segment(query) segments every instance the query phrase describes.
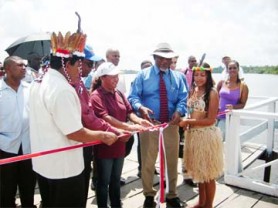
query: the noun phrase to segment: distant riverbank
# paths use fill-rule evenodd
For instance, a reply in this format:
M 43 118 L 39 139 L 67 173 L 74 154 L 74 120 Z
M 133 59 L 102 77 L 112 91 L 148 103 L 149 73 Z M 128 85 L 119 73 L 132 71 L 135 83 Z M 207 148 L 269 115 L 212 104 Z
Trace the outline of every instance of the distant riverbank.
M 278 66 L 242 66 L 243 69 L 245 73 L 260 74 L 278 74 Z M 216 73 L 221 73 L 223 69 L 221 68 L 223 67 L 218 67 L 214 68 L 213 72 Z
M 253 74 L 269 74 L 278 75 L 278 66 L 242 66 L 244 73 Z M 223 69 L 220 65 L 219 67 L 217 67 L 213 68 L 213 73 L 222 73 Z M 126 74 L 137 74 L 138 72 L 138 70 L 124 70 L 123 73 Z

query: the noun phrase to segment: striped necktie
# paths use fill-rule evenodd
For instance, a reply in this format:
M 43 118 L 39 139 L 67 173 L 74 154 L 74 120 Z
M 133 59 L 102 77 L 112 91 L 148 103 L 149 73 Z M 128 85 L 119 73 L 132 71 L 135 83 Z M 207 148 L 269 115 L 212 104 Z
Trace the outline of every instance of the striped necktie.
M 159 83 L 160 91 L 160 121 L 161 123 L 168 122 L 169 120 L 168 105 L 167 92 L 165 83 L 162 75 L 166 73 L 162 71 L 160 71 L 160 79 Z

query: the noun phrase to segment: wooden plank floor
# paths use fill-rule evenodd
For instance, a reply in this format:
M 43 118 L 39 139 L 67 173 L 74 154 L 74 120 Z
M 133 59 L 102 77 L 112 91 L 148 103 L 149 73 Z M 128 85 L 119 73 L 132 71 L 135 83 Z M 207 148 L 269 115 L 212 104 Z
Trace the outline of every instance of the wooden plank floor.
M 278 198 L 273 197 L 243 189 L 236 187 L 225 185 L 223 177 L 220 177 L 217 181 L 216 193 L 214 203 L 214 207 L 229 208 L 252 208 L 278 208 Z M 123 176 L 127 181 L 126 185 L 122 186 L 121 191 L 122 202 L 124 208 L 141 208 L 143 204 L 145 198 L 143 194 L 141 179 L 137 177 L 138 167 L 137 157 L 135 144 L 131 153 L 125 160 L 123 171 Z M 198 199 L 198 189 L 189 186 L 182 183 L 183 180 L 181 172 L 181 160 L 179 160 L 178 183 L 177 182 L 178 193 L 181 200 L 185 202 L 185 206 L 194 204 Z M 242 148 L 242 157 L 243 161 L 250 159 L 252 155 L 261 154 L 257 152 L 262 150 L 261 149 L 253 146 L 246 146 Z M 95 192 L 91 190 L 89 190 L 87 205 L 87 208 L 95 208 L 97 207 L 96 203 Z M 35 203 L 39 208 L 40 202 L 40 197 L 38 189 L 35 196 Z M 154 181 L 154 187 L 158 189 L 159 176 L 155 176 Z M 163 203 L 160 207 L 165 208 L 167 204 Z M 19 198 L 16 203 L 20 204 Z
M 223 176 L 217 180 L 217 187 L 216 194 L 214 202 L 214 207 L 223 207 L 250 208 L 248 207 L 262 208 L 269 207 L 274 208 L 278 208 L 278 200 L 277 198 L 254 192 L 242 189 L 235 187 L 225 185 Z M 141 208 L 145 199 L 142 192 L 142 186 L 141 179 L 137 177 L 137 168 L 138 166 L 136 153 L 135 149 L 125 160 L 123 172 L 123 177 L 127 179 L 127 184 L 121 188 L 123 207 Z M 177 182 L 178 189 L 178 193 L 181 200 L 185 202 L 185 206 L 194 204 L 198 199 L 198 189 L 189 186 L 182 183 L 183 180 L 181 172 L 181 160 L 179 160 L 179 165 L 178 184 Z M 243 161 L 249 160 L 253 160 L 252 157 L 258 155 L 263 150 L 259 146 L 247 145 L 242 148 L 242 157 Z M 93 208 L 97 207 L 96 204 L 95 193 L 90 190 L 88 199 L 87 204 L 87 208 Z M 155 175 L 154 184 L 156 189 L 158 189 L 158 185 L 159 177 Z M 164 208 L 166 207 L 165 203 L 160 206 Z

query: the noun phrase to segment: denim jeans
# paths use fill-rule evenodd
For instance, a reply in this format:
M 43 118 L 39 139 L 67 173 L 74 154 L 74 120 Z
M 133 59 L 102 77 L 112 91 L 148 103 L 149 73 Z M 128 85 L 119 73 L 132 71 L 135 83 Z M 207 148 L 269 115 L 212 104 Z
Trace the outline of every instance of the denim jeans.
M 120 180 L 123 166 L 124 158 L 123 156 L 122 158 L 108 159 L 106 159 L 96 158 L 97 170 L 98 179 L 96 191 L 97 199 L 97 204 L 99 208 L 106 207 L 107 207 L 108 195 L 109 192 L 110 203 L 111 201 L 111 207 L 121 207 L 120 190 Z
M 222 134 L 223 142 L 225 141 L 226 131 L 226 119 L 218 119 L 217 122 L 216 126 L 220 128 Z

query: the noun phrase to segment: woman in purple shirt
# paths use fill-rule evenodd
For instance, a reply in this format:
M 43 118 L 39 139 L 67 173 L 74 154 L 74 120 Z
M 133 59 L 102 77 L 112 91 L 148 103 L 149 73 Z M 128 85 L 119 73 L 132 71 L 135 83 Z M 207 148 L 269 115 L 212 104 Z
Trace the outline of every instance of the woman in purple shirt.
M 233 60 L 228 65 L 228 71 L 229 75 L 227 80 L 222 80 L 218 83 L 217 88 L 217 90 L 219 94 L 220 102 L 219 107 L 219 111 L 220 113 L 224 113 L 226 111 L 224 110 L 240 109 L 244 108 L 248 98 L 248 93 L 249 91 L 247 85 L 240 80 L 239 77 L 239 64 L 238 62 Z M 225 114 L 221 114 L 218 118 L 217 126 L 221 129 L 223 136 L 224 142 L 225 140 L 225 118 L 226 118 Z

